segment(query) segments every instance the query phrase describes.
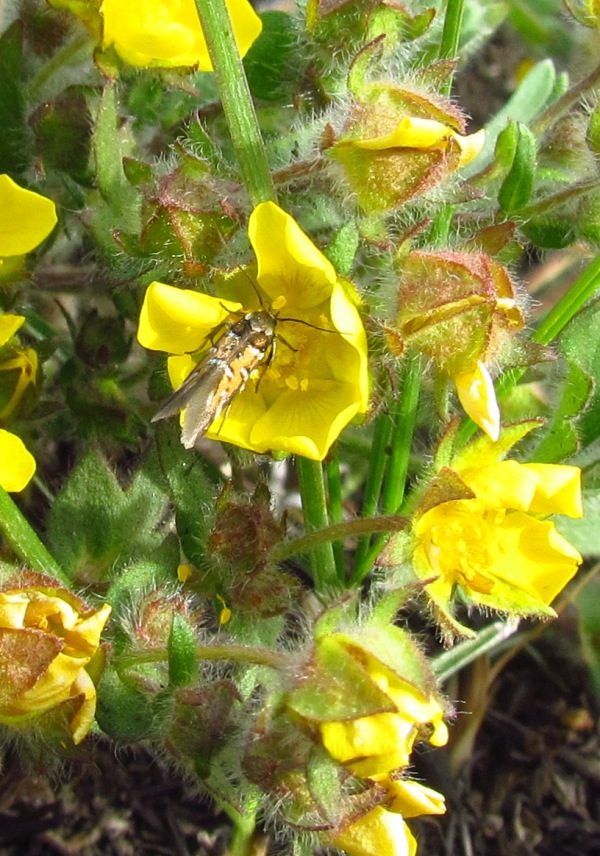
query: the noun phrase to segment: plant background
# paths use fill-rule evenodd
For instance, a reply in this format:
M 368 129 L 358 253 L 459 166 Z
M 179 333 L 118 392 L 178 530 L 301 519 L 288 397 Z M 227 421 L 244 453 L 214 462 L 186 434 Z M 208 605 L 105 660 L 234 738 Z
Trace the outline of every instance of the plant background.
M 582 647 L 581 616 L 574 605 L 566 605 L 551 627 L 525 626 L 507 651 L 492 662 L 484 656 L 462 672 L 445 691 L 459 701 L 449 749 L 422 750 L 415 760 L 416 774 L 446 795 L 449 811 L 444 817 L 430 817 L 412 823 L 422 856 L 546 856 L 592 856 L 600 853 L 600 753 L 598 699 Z M 13 748 L 5 751 L 0 782 L 0 855 L 118 856 L 169 854 L 176 856 L 217 856 L 226 852 L 230 825 L 189 784 L 143 749 L 116 749 L 110 744 L 88 740 L 86 756 L 59 772 L 41 763 L 24 773 Z M 455 94 L 477 129 L 507 101 L 523 66 L 548 54 L 571 67 L 578 48 L 565 34 L 562 14 L 542 16 L 545 28 L 538 32 L 530 13 L 550 4 L 513 3 L 510 18 L 457 77 Z M 539 303 L 539 311 L 555 303 L 562 290 L 574 279 L 581 250 L 577 245 L 524 260 L 519 274 Z

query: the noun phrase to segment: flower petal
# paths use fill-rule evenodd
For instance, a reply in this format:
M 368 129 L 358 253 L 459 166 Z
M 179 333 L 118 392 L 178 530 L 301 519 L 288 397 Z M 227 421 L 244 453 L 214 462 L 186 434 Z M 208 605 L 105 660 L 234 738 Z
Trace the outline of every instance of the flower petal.
M 464 372 L 453 378 L 457 391 L 458 396 L 465 411 L 478 426 L 495 442 L 499 439 L 500 431 L 500 412 L 492 379 L 484 363 L 478 360 L 476 367 L 471 371 Z
M 416 842 L 400 814 L 388 811 L 381 806 L 377 806 L 371 811 L 350 823 L 345 830 L 334 836 L 334 845 L 343 850 L 350 856 L 398 856 L 413 856 L 416 852 Z
M 9 492 L 18 492 L 24 489 L 34 474 L 36 467 L 35 460 L 18 436 L 0 428 L 0 487 Z
M 124 4 L 118 0 L 103 0 L 100 10 L 103 18 L 103 47 L 113 46 L 121 58 L 132 65 L 143 67 L 164 67 L 195 66 L 201 71 L 212 71 L 213 67 L 201 26 L 194 0 L 139 0 L 134 4 Z M 247 0 L 226 0 L 238 49 L 243 57 L 262 30 L 262 23 Z
M 20 187 L 8 175 L 4 174 L 0 176 L 0 256 L 22 255 L 28 253 L 41 243 L 50 233 L 57 222 L 56 208 L 52 200 L 32 191 Z
M 258 204 L 251 214 L 248 226 L 248 235 L 256 255 L 258 264 L 257 282 L 272 300 L 283 295 L 288 303 L 285 312 L 286 317 L 294 317 L 295 311 L 301 313 L 329 299 L 338 277 L 332 265 L 311 241 L 292 217 L 272 202 Z
M 25 316 L 17 315 L 5 314 L 0 316 L 0 346 L 3 346 L 21 327 L 25 320 Z
M 228 317 L 230 313 L 240 311 L 241 305 L 190 290 L 178 288 L 158 282 L 154 282 L 147 288 L 141 312 L 137 337 L 141 345 L 149 349 L 162 350 L 175 354 L 182 354 L 196 352 L 210 341 L 209 337 Z
M 546 514 L 564 514 L 578 519 L 583 516 L 581 489 L 581 471 L 579 467 L 564 465 L 530 463 L 522 465 L 527 469 L 535 473 L 538 479 L 535 493 L 530 509 L 533 513 Z
M 311 380 L 306 390 L 287 390 L 282 392 L 259 421 L 253 426 L 250 436 L 252 449 L 264 452 L 275 449 L 304 456 L 312 460 L 323 460 L 327 454 L 331 445 L 344 428 L 359 411 L 361 402 L 355 385 L 336 381 Z

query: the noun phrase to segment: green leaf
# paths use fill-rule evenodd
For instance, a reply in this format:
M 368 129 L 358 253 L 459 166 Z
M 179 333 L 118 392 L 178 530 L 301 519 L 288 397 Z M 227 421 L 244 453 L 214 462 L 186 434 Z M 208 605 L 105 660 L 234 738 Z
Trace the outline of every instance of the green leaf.
M 485 143 L 478 157 L 470 164 L 461 170 L 461 177 L 469 177 L 483 169 L 492 158 L 498 136 L 510 120 L 528 123 L 540 113 L 547 106 L 553 93 L 556 76 L 554 65 L 550 59 L 545 59 L 535 65 L 523 80 L 517 90 L 501 110 L 486 125 L 486 136 Z
M 48 523 L 48 540 L 51 550 L 70 578 L 89 583 L 102 579 L 137 556 L 153 553 L 159 546 L 164 536 L 156 531 L 169 499 L 162 488 L 156 458 L 149 457 L 135 475 L 127 489 L 122 488 L 110 467 L 99 451 L 92 450 L 85 454 L 73 470 L 51 508 Z
M 113 739 L 125 742 L 132 742 L 142 739 L 150 732 L 153 722 L 152 708 L 149 699 L 133 686 L 123 681 L 114 669 L 109 669 L 104 674 L 98 687 L 98 693 L 96 713 L 96 719 L 101 729 Z
M 586 375 L 591 387 L 585 409 L 581 406 L 582 413 L 577 425 L 580 443 L 583 448 L 592 445 L 600 436 L 600 390 L 598 386 L 598 378 L 600 378 L 600 300 L 596 299 L 582 311 L 568 324 L 559 340 L 559 347 L 569 361 Z
M 544 430 L 541 443 L 533 448 L 532 456 L 537 463 L 556 463 L 564 460 L 576 452 L 579 446 L 578 434 L 575 421 L 582 411 L 592 392 L 593 384 L 592 378 L 578 367 L 575 363 L 570 363 L 561 386 L 560 397 L 551 409 L 551 416 Z
M 532 193 L 536 172 L 536 139 L 523 123 L 512 123 L 498 137 L 497 153 L 501 145 L 501 140 L 506 133 L 515 129 L 514 139 L 510 142 L 514 145 L 510 168 L 499 190 L 498 199 L 501 209 L 509 216 L 518 212 L 528 203 Z
M 22 173 L 28 165 L 30 150 L 26 122 L 25 104 L 22 92 L 22 74 L 23 58 L 22 27 L 20 21 L 15 21 L 3 34 L 0 40 L 0 124 L 2 130 L 0 137 L 0 173 Z
M 254 96 L 268 101 L 282 99 L 286 84 L 296 83 L 295 67 L 292 62 L 293 54 L 297 41 L 294 19 L 290 14 L 279 11 L 269 11 L 261 15 L 263 29 L 260 36 L 247 53 L 244 59 L 244 66 L 251 91 Z
M 596 488 L 592 490 L 587 486 L 587 479 L 584 497 L 584 516 L 580 518 L 572 518 L 561 516 L 555 518 L 555 523 L 560 533 L 579 550 L 584 557 L 600 557 L 600 527 L 597 523 L 600 519 L 600 489 Z M 600 599 L 595 603 L 600 614 Z
M 198 670 L 197 643 L 195 632 L 189 621 L 183 616 L 176 612 L 173 616 L 173 621 L 168 646 L 168 656 L 169 680 L 171 687 L 182 687 L 192 683 L 197 676 Z
M 115 84 L 108 84 L 103 92 L 93 137 L 93 143 L 96 165 L 98 189 L 109 208 L 113 220 L 112 225 L 113 229 L 120 229 L 126 232 L 138 233 L 141 227 L 140 213 L 141 197 L 127 179 L 123 166 L 123 157 L 130 154 L 130 146 L 118 113 L 117 89 Z
M 178 426 L 173 423 L 161 423 L 156 430 L 157 451 L 161 469 L 167 481 L 171 499 L 175 507 L 177 531 L 185 557 L 200 568 L 206 565 L 208 537 L 213 525 L 217 491 L 214 483 L 209 480 L 200 455 L 185 450 L 180 442 Z

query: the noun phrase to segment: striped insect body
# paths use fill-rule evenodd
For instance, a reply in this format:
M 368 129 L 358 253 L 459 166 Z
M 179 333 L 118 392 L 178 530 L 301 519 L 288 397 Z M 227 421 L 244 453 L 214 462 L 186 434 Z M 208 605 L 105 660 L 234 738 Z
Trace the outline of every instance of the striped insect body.
M 207 352 L 181 385 L 165 402 L 152 419 L 153 422 L 172 416 L 183 411 L 181 442 L 185 448 L 191 449 L 230 404 L 235 396 L 243 390 L 249 378 L 258 368 L 268 366 L 274 354 L 276 317 L 265 309 L 247 313 L 227 329 Z

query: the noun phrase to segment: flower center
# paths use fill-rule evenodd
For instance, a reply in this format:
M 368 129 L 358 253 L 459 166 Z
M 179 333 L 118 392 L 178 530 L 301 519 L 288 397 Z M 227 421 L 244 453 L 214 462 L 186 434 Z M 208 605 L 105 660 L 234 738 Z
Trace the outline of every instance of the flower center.
M 500 526 L 506 511 L 481 511 L 477 509 L 459 508 L 461 502 L 447 502 L 424 515 L 423 523 L 430 514 L 434 517 L 423 536 L 423 547 L 433 572 L 452 584 L 458 584 L 466 588 L 483 593 L 490 593 L 494 585 L 491 569 L 496 566 L 503 552 L 502 542 L 499 538 Z M 466 505 L 473 505 L 470 501 Z

